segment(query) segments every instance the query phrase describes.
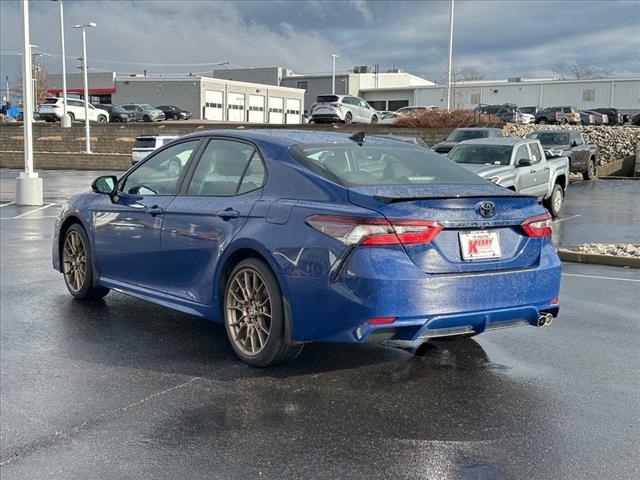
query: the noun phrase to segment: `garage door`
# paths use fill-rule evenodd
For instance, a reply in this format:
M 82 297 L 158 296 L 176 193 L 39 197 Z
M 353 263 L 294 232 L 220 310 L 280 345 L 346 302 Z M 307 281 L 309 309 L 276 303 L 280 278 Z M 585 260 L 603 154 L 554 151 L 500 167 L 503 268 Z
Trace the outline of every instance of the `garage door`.
M 213 120 L 220 121 L 224 120 L 223 113 L 224 113 L 223 106 L 223 91 L 215 91 L 205 90 L 205 96 L 204 119 L 209 120 Z
M 235 122 L 244 122 L 245 120 L 244 94 L 228 93 L 228 120 Z
M 265 97 L 258 95 L 249 95 L 249 106 L 248 121 L 252 123 L 264 123 L 265 119 L 264 115 Z
M 301 100 L 287 99 L 286 102 L 286 124 L 301 124 Z
M 269 109 L 269 123 L 276 124 L 280 124 L 284 123 L 284 117 L 283 113 L 284 107 L 284 99 L 276 97 L 270 97 L 268 101 Z

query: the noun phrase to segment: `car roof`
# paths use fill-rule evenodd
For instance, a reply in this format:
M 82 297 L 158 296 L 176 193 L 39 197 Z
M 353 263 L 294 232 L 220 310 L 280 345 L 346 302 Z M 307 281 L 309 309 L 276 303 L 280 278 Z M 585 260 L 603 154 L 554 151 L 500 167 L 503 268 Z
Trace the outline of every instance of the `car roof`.
M 212 130 L 190 134 L 181 138 L 214 137 L 221 136 L 256 142 L 261 142 L 273 144 L 285 147 L 302 144 L 325 144 L 329 143 L 342 144 L 353 144 L 354 142 L 349 137 L 354 134 L 306 130 L 270 129 L 238 129 L 234 130 L 226 129 Z M 365 135 L 365 144 L 388 144 L 397 145 L 399 140 L 385 138 L 373 135 Z
M 579 133 L 581 132 L 570 131 L 572 130 L 558 129 L 539 129 L 541 130 L 537 130 L 530 132 L 530 134 L 535 133 Z
M 478 127 L 465 127 L 463 128 L 456 128 L 455 131 L 501 131 L 501 129 L 499 128 Z
M 486 138 L 465 140 L 460 144 L 476 144 L 499 145 L 512 146 L 521 143 L 531 143 L 536 140 L 510 137 L 498 137 L 496 138 Z

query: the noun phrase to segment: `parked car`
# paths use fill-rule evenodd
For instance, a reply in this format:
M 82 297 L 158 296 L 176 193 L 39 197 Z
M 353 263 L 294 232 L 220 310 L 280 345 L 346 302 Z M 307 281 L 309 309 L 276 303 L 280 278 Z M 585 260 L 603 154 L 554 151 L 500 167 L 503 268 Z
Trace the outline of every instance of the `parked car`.
M 539 141 L 530 139 L 506 138 L 490 138 L 464 141 L 454 147 L 447 158 L 491 182 L 522 194 L 533 196 L 543 203 L 554 217 L 558 217 L 563 204 L 564 194 L 569 182 L 569 161 L 567 157 L 547 159 Z
M 634 125 L 640 126 L 640 113 L 637 114 L 631 118 L 630 122 Z
M 39 106 L 38 111 L 40 118 L 49 121 L 60 121 L 64 113 L 63 98 L 49 97 L 44 100 Z M 78 120 L 85 121 L 85 103 L 83 100 L 67 98 L 67 113 L 72 121 Z M 89 121 L 101 123 L 107 123 L 109 119 L 109 113 L 103 109 L 95 107 L 89 103 L 88 107 Z
M 435 152 L 446 156 L 453 146 L 462 141 L 467 140 L 481 138 L 491 138 L 502 137 L 504 136 L 502 130 L 498 128 L 487 128 L 476 127 L 472 128 L 458 128 L 454 130 L 443 140 L 435 144 L 432 148 Z
M 476 107 L 474 111 L 481 114 L 490 115 L 499 119 L 503 122 L 518 123 L 522 123 L 522 113 L 515 104 L 487 105 L 482 104 Z
M 609 120 L 607 115 L 596 111 L 588 111 L 584 112 L 580 112 L 581 116 L 582 123 L 584 124 L 584 120 L 583 113 L 590 116 L 592 122 L 591 124 L 597 125 L 601 125 L 608 124 Z
M 623 114 L 619 110 L 615 108 L 596 108 L 591 111 L 605 115 L 608 119 L 608 123 L 612 125 L 623 125 L 625 122 Z
M 156 108 L 164 113 L 166 119 L 181 120 L 186 120 L 190 119 L 192 115 L 191 113 L 176 106 L 172 105 L 164 105 L 156 107 Z
M 384 114 L 379 118 L 378 123 L 381 124 L 393 124 L 396 120 L 397 118 L 401 116 L 400 114 L 393 112 L 389 112 Z
M 132 150 L 132 166 L 144 159 L 151 153 L 165 144 L 177 138 L 177 136 L 147 135 L 136 137 Z
M 539 111 L 535 115 L 535 124 L 552 124 L 561 123 L 578 124 L 581 120 L 579 112 L 570 106 L 562 106 L 558 107 L 549 107 Z
M 311 109 L 311 122 L 316 123 L 329 123 L 342 122 L 346 124 L 357 123 L 377 123 L 379 119 L 377 112 L 364 100 L 358 97 L 345 95 L 319 95 Z
M 402 115 L 425 112 L 433 110 L 439 107 L 432 105 L 427 106 L 410 106 L 402 107 L 395 111 L 396 114 Z
M 121 106 L 126 110 L 135 114 L 136 121 L 143 121 L 148 122 L 165 120 L 165 115 L 162 111 L 155 108 L 148 104 L 126 104 Z
M 249 130 L 199 132 L 181 138 L 160 149 L 120 177 L 101 176 L 92 183 L 92 191 L 72 197 L 57 217 L 52 245 L 54 268 L 62 273 L 69 293 L 78 300 L 103 298 L 111 289 L 225 325 L 232 349 L 241 360 L 257 367 L 295 359 L 306 342 L 375 342 L 387 339 L 422 342 L 434 337 L 470 336 L 495 329 L 526 324 L 543 327 L 558 315 L 561 265 L 551 240 L 551 217 L 534 199 L 497 186 L 422 147 L 395 140 L 327 132 Z M 187 154 L 189 175 L 172 176 L 163 167 L 168 159 Z
M 535 114 L 537 113 L 539 109 L 538 106 L 529 106 L 527 107 L 519 107 L 520 111 L 523 113 L 533 115 L 535 119 Z
M 590 179 L 595 177 L 598 153 L 598 147 L 594 144 L 587 144 L 582 134 L 578 132 L 558 130 L 539 130 L 528 134 L 527 139 L 536 140 L 540 142 L 548 158 L 557 157 L 565 157 L 569 158 L 569 165 L 571 173 L 581 173 L 584 179 Z
M 109 122 L 120 123 L 135 122 L 136 118 L 135 113 L 125 110 L 122 106 L 118 105 L 108 104 L 100 104 L 96 107 L 108 112 L 109 116 Z

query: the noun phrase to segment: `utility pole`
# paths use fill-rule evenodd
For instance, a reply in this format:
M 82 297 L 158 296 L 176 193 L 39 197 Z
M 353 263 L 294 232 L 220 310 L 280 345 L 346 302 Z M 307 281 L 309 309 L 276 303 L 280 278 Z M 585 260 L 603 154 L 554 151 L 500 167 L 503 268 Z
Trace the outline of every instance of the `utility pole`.
M 31 52 L 29 24 L 29 7 L 28 0 L 22 0 L 21 4 L 23 44 L 22 58 L 23 120 L 24 153 L 25 169 L 16 180 L 16 196 L 15 201 L 16 205 L 43 205 L 43 187 L 42 180 L 33 169 L 33 151 L 32 147 L 33 129 L 32 121 L 33 117 L 32 79 Z
M 10 89 L 9 78 L 7 74 L 6 79 L 6 101 L 5 105 L 8 111 L 10 104 Z
M 335 93 L 335 76 L 336 62 L 336 58 L 340 57 L 336 54 L 331 54 L 332 60 L 332 87 L 331 85 L 332 91 L 332 95 L 336 94 Z
M 95 27 L 97 23 L 91 22 L 77 25 L 73 27 L 82 29 L 83 60 L 82 59 L 84 85 L 85 127 L 85 151 L 87 154 L 91 154 L 90 132 L 89 109 L 88 77 L 87 70 L 88 70 L 86 48 L 86 28 Z
M 447 111 L 450 111 L 451 105 L 451 92 L 452 70 L 453 41 L 454 8 L 454 0 L 450 0 L 450 21 L 449 44 L 448 74 L 447 93 Z

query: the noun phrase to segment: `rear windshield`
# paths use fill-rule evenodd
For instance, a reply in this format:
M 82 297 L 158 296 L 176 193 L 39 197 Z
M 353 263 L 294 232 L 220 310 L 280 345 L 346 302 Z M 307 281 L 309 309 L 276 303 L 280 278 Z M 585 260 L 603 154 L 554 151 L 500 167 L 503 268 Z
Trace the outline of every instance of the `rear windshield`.
M 402 185 L 443 184 L 459 183 L 468 184 L 485 184 L 484 180 L 472 173 L 423 147 L 401 144 L 391 145 L 371 145 L 345 144 L 299 145 L 291 148 L 290 153 L 301 163 L 311 170 L 322 176 L 343 186 Z
M 135 142 L 134 143 L 133 148 L 150 148 L 155 149 L 156 145 L 156 139 L 154 138 L 136 138 Z
M 541 144 L 548 145 L 567 145 L 570 143 L 569 134 L 567 133 L 543 132 L 535 132 L 528 135 L 527 138 L 537 140 L 539 140 Z
M 510 165 L 512 146 L 508 145 L 489 145 L 459 144 L 451 150 L 447 158 L 455 163 L 476 164 L 499 165 Z
M 57 98 L 46 98 L 43 102 L 43 104 L 54 104 L 58 103 L 59 99 Z
M 447 137 L 447 141 L 460 142 L 466 140 L 481 138 L 485 138 L 489 137 L 489 132 L 481 130 L 455 130 Z
M 317 103 L 332 103 L 337 102 L 339 101 L 339 97 L 334 95 L 323 95 L 317 97 Z

